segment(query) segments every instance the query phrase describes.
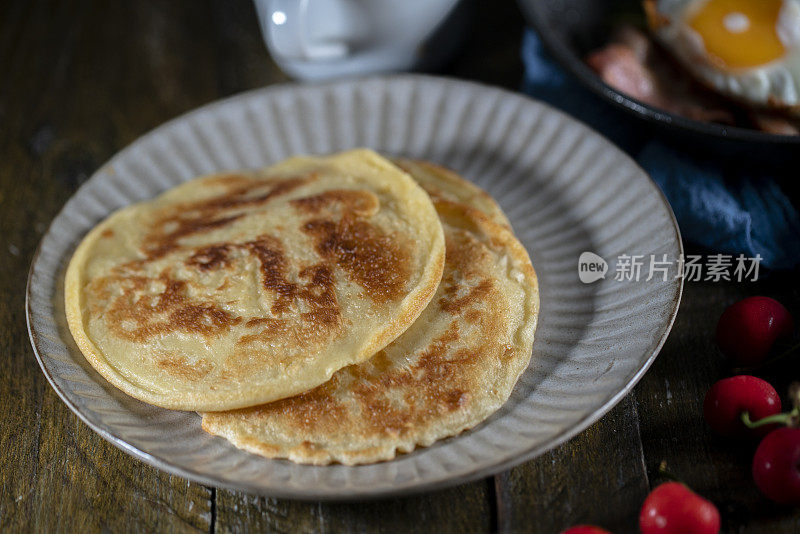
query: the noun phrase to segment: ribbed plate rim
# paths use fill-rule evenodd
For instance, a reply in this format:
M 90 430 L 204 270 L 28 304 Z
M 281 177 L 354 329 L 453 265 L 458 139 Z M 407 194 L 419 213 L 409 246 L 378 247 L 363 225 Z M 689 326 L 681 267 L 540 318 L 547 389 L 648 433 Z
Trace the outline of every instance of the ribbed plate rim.
M 440 477 L 413 483 L 377 489 L 361 488 L 344 493 L 307 487 L 300 490 L 283 489 L 276 486 L 266 487 L 242 483 L 236 484 L 210 477 L 160 457 L 155 456 L 96 425 L 71 401 L 68 394 L 59 387 L 43 359 L 31 307 L 32 282 L 44 241 L 53 229 L 53 224 L 64 212 L 68 200 L 47 228 L 33 256 L 26 286 L 25 308 L 27 329 L 36 359 L 50 385 L 66 405 L 95 432 L 115 446 L 132 456 L 166 472 L 206 485 L 274 497 L 304 500 L 345 501 L 374 499 L 400 496 L 441 489 L 491 476 L 531 459 L 565 442 L 587 428 L 603 416 L 631 391 L 652 364 L 667 339 L 676 318 L 683 292 L 683 279 L 676 279 L 677 291 L 668 318 L 658 342 L 636 370 L 627 378 L 624 387 L 609 396 L 594 411 L 539 445 L 495 459 L 461 475 L 446 473 Z M 448 87 L 459 86 L 471 91 L 496 92 L 503 98 L 522 99 L 539 106 L 568 123 L 578 124 L 592 135 L 601 138 L 610 150 L 614 150 L 638 171 L 636 177 L 645 179 L 661 200 L 669 218 L 679 254 L 684 252 L 679 226 L 670 205 L 660 189 L 644 170 L 603 136 L 580 121 L 546 104 L 511 91 L 481 83 L 445 77 L 417 74 L 375 76 L 314 84 L 281 83 L 240 93 L 214 101 L 184 113 L 163 123 L 138 137 L 100 166 L 95 174 L 77 189 L 73 197 L 90 184 L 104 168 L 115 163 L 130 148 L 146 137 L 152 136 L 174 124 L 219 107 L 259 96 L 265 97 L 294 88 L 317 88 L 321 90 L 343 84 L 378 81 L 385 83 L 437 83 Z

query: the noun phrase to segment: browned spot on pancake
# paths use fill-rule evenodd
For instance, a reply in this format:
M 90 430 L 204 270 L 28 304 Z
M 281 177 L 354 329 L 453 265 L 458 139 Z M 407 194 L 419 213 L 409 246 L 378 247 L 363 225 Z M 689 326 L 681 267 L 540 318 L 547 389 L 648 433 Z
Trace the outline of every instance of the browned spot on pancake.
M 130 341 L 139 342 L 155 336 L 175 332 L 199 334 L 209 338 L 218 336 L 241 322 L 242 318 L 236 316 L 212 303 L 194 301 L 185 294 L 187 282 L 172 279 L 163 273 L 159 278 L 129 277 L 117 280 L 122 290 L 121 294 L 112 299 L 109 307 L 103 315 L 107 326 L 119 337 Z M 161 285 L 164 289 L 157 294 L 147 295 L 147 289 L 154 285 Z M 102 289 L 103 279 L 96 286 Z
M 174 229 L 162 235 L 158 234 L 150 235 L 145 238 L 144 245 L 146 251 L 148 255 L 149 259 L 156 259 L 165 255 L 178 247 L 178 241 L 181 239 L 197 233 L 203 233 L 223 227 L 242 217 L 242 214 L 212 219 L 193 218 L 187 219 L 179 219 L 170 221 L 177 225 Z
M 459 230 L 450 232 L 446 239 L 446 254 L 444 274 L 440 287 L 444 293 L 438 301 L 441 310 L 453 314 L 461 314 L 470 323 L 475 323 L 481 320 L 481 313 L 477 310 L 468 308 L 485 299 L 493 289 L 493 282 L 489 279 L 475 279 L 481 276 L 482 268 L 486 261 L 495 261 L 488 257 L 485 246 L 468 233 Z
M 440 298 L 439 303 L 440 308 L 444 311 L 453 314 L 457 314 L 464 308 L 472 305 L 478 302 L 486 296 L 492 288 L 492 284 L 491 280 L 483 280 L 475 286 L 469 288 L 468 292 L 463 297 L 455 297 L 455 292 L 457 288 L 453 286 L 446 287 L 444 296 Z
M 509 344 L 505 344 L 503 350 L 501 357 L 502 361 L 506 362 L 512 359 L 516 352 L 515 348 Z
M 314 179 L 313 175 L 272 179 L 261 179 L 230 175 L 225 180 L 219 179 L 218 183 L 230 182 L 233 186 L 227 189 L 223 194 L 196 201 L 179 204 L 171 207 L 168 214 L 156 220 L 151 231 L 145 238 L 143 246 L 150 259 L 161 257 L 178 247 L 180 240 L 191 235 L 207 232 L 223 227 L 242 217 L 245 213 L 228 213 L 249 207 L 262 205 L 279 196 L 290 192 Z
M 190 362 L 185 356 L 181 355 L 165 354 L 157 362 L 158 366 L 169 374 L 178 378 L 194 381 L 198 381 L 210 373 L 214 367 L 213 363 L 201 358 L 194 362 Z
M 477 324 L 480 320 L 482 315 L 478 310 L 472 309 L 467 311 L 464 315 L 466 321 L 471 324 Z
M 466 405 L 470 398 L 470 394 L 456 389 L 449 392 L 448 393 L 445 398 L 444 401 L 447 406 L 451 411 L 459 408 Z
M 301 287 L 298 292 L 299 298 L 305 299 L 311 309 L 301 314 L 301 321 L 262 317 L 249 319 L 245 325 L 250 328 L 262 327 L 258 332 L 244 335 L 238 340 L 236 344 L 247 344 L 257 342 L 273 344 L 277 341 L 284 343 L 290 343 L 297 347 L 305 347 L 315 343 L 322 342 L 329 338 L 331 333 L 340 323 L 340 309 L 331 283 L 329 287 L 325 288 L 322 295 L 310 294 L 316 292 L 305 287 Z
M 391 366 L 392 368 L 392 363 L 385 351 L 386 350 L 381 350 L 368 360 L 369 364 L 373 367 L 374 372 L 381 373 L 386 372 Z
M 211 270 L 228 266 L 230 262 L 228 255 L 231 249 L 230 245 L 223 244 L 221 245 L 213 245 L 201 248 L 190 257 L 186 263 L 191 266 L 199 268 L 201 270 Z
M 306 312 L 302 315 L 306 321 L 313 324 L 330 326 L 338 323 L 340 312 L 335 291 L 335 284 L 331 268 L 327 265 L 317 265 L 303 269 L 299 274 L 300 278 L 309 281 L 300 289 L 300 297 L 306 300 L 311 308 L 310 312 Z
M 250 183 L 234 188 L 225 195 L 203 200 L 190 205 L 190 209 L 201 211 L 211 211 L 226 210 L 263 204 L 276 197 L 290 192 L 312 180 L 314 176 L 295 177 L 276 179 L 254 180 Z
M 354 281 L 363 287 L 371 298 L 379 303 L 396 299 L 403 294 L 410 275 L 410 260 L 407 252 L 398 247 L 394 239 L 369 222 L 353 218 L 347 214 L 337 222 L 319 219 L 311 220 L 304 225 L 303 231 L 314 238 L 317 252 L 324 258 L 335 262 L 347 272 Z
M 370 402 L 362 407 L 362 417 L 365 417 L 366 422 L 382 434 L 397 437 L 405 435 L 412 428 L 413 413 L 413 409 L 409 410 L 406 406 L 398 405 L 386 398 L 380 398 L 374 395 Z
M 485 236 L 486 234 L 482 229 L 480 221 L 481 215 L 475 210 L 465 209 L 463 204 L 446 200 L 438 200 L 434 202 L 436 210 L 442 220 L 446 220 L 449 227 L 454 230 L 450 235 L 460 239 L 468 237 L 474 240 L 476 235 Z M 459 250 L 460 253 L 469 254 L 469 247 Z
M 445 240 L 446 256 L 444 270 L 451 286 L 457 284 L 456 275 L 462 279 L 468 279 L 477 276 L 481 271 L 481 261 L 495 261 L 487 256 L 487 252 L 484 246 L 466 231 L 450 231 Z
M 300 283 L 291 282 L 285 278 L 286 265 L 279 250 L 280 245 L 275 239 L 261 239 L 257 254 L 261 263 L 264 287 L 277 293 L 278 297 L 271 308 L 272 313 L 280 315 L 301 301 L 306 303 L 308 310 L 300 313 L 300 321 L 294 321 L 282 318 L 260 317 L 251 318 L 244 324 L 249 328 L 263 327 L 259 332 L 243 335 L 236 344 L 245 344 L 259 341 L 269 343 L 281 337 L 284 342 L 291 342 L 298 346 L 305 346 L 326 339 L 334 328 L 340 324 L 341 312 L 335 292 L 335 283 L 331 266 L 324 264 L 318 264 L 301 269 L 298 275 Z M 267 242 L 271 242 L 272 250 L 267 246 Z
M 366 217 L 374 215 L 379 210 L 379 201 L 376 195 L 372 192 L 361 190 L 331 190 L 315 195 L 292 200 L 292 205 L 304 212 L 313 214 L 317 214 L 324 209 L 331 209 L 335 207 L 340 207 L 344 212 L 348 212 L 359 217 Z
M 245 245 L 258 259 L 264 288 L 277 294 L 277 298 L 270 310 L 275 314 L 280 314 L 288 310 L 291 304 L 298 299 L 306 300 L 312 310 L 302 314 L 305 319 L 315 323 L 332 324 L 338 321 L 340 311 L 334 288 L 333 273 L 329 265 L 321 264 L 299 270 L 298 277 L 306 282 L 302 285 L 288 280 L 286 276 L 288 264 L 279 241 L 271 236 L 264 236 Z
M 321 424 L 324 425 L 326 421 L 335 421 L 344 420 L 347 414 L 345 407 L 334 398 L 332 394 L 335 389 L 336 381 L 332 380 L 308 392 L 299 395 L 256 407 L 243 409 L 238 412 L 248 416 L 263 417 L 272 414 L 288 418 L 297 425 L 312 429 Z M 343 429 L 330 429 L 334 431 Z
M 277 317 L 293 309 L 295 304 L 301 300 L 306 302 L 309 309 L 301 313 L 301 323 L 295 330 L 296 337 L 307 338 L 310 333 L 309 328 L 315 328 L 320 331 L 329 329 L 339 323 L 340 311 L 335 293 L 333 273 L 330 265 L 320 264 L 301 269 L 297 276 L 301 282 L 290 281 L 287 276 L 289 266 L 280 241 L 272 236 L 264 235 L 252 241 L 239 245 L 228 244 L 222 245 L 214 245 L 200 249 L 186 262 L 205 270 L 227 266 L 230 262 L 228 253 L 237 248 L 250 252 L 258 261 L 262 284 L 265 290 L 276 295 L 270 310 Z M 259 333 L 244 335 L 238 343 L 247 343 L 259 340 L 266 341 L 280 335 L 286 335 L 289 330 L 288 323 L 270 317 L 260 318 L 256 317 L 248 320 L 245 326 L 254 327 L 263 325 L 268 326 Z
M 455 352 L 454 357 L 449 359 L 450 362 L 467 362 L 471 360 L 475 351 L 465 348 L 461 348 Z
M 283 253 L 282 246 L 278 240 L 270 236 L 262 236 L 256 240 L 247 243 L 243 245 L 250 250 L 260 263 L 260 270 L 262 277 L 262 284 L 266 290 L 275 292 L 277 296 L 271 308 L 273 313 L 279 314 L 287 310 L 290 304 L 294 301 L 297 294 L 297 284 L 291 282 L 286 279 L 286 274 L 288 263 Z
M 255 375 L 261 373 L 266 368 L 272 368 L 286 364 L 287 356 L 276 352 L 254 350 L 249 347 L 244 347 L 238 344 L 232 352 L 228 354 L 221 366 L 220 371 L 217 376 L 218 380 L 222 382 L 229 381 L 239 382 L 251 379 Z
M 289 331 L 288 325 L 288 321 L 284 319 L 266 318 L 253 318 L 247 321 L 246 326 L 253 328 L 257 326 L 263 327 L 259 332 L 252 334 L 247 334 L 240 337 L 236 344 L 246 344 L 258 341 L 267 343 L 274 339 L 283 336 L 284 338 Z
M 259 178 L 235 172 L 231 172 L 208 177 L 202 179 L 204 185 L 217 186 L 221 186 L 228 191 L 232 191 L 242 186 L 252 184 Z
M 182 332 L 199 333 L 208 336 L 212 336 L 216 333 L 228 328 L 233 324 L 238 324 L 242 319 L 233 320 L 228 312 L 212 304 L 189 304 L 177 308 L 169 316 L 169 323 L 174 329 Z
M 304 457 L 309 457 L 319 455 L 321 452 L 324 456 L 324 448 L 316 444 L 306 440 L 302 442 L 298 445 L 292 448 L 292 451 Z
M 362 415 L 370 433 L 397 435 L 402 436 L 406 430 L 437 414 L 446 413 L 459 409 L 470 399 L 463 392 L 468 386 L 463 377 L 464 360 L 449 358 L 449 349 L 459 337 L 457 324 L 454 320 L 445 332 L 434 340 L 418 358 L 416 362 L 407 367 L 388 372 L 384 371 L 362 375 L 362 380 L 352 387 L 352 393 L 363 410 Z M 390 401 L 388 397 L 392 391 L 404 391 L 406 401 L 401 405 Z
M 110 238 L 114 236 L 114 232 L 111 228 L 107 228 L 101 233 L 101 237 L 106 238 Z

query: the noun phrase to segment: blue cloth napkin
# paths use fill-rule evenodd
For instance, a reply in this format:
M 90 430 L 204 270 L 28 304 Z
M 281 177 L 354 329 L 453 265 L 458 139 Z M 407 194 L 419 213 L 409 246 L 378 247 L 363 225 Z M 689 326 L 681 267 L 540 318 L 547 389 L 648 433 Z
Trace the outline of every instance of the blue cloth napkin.
M 713 252 L 751 257 L 761 256 L 761 266 L 773 269 L 791 269 L 800 265 L 800 216 L 774 176 L 759 176 L 750 171 L 723 169 L 713 160 L 690 156 L 654 137 L 643 124 L 626 119 L 620 111 L 601 101 L 563 70 L 545 51 L 537 35 L 532 30 L 526 30 L 522 47 L 522 57 L 525 68 L 523 91 L 566 111 L 602 133 L 629 153 L 654 179 L 667 197 L 677 218 L 685 241 L 708 249 Z

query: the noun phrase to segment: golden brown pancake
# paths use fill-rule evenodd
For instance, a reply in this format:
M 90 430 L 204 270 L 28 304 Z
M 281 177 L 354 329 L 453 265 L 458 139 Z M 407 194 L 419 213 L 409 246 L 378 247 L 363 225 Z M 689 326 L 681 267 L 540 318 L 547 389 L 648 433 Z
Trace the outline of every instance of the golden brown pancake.
M 325 382 L 340 368 L 363 361 L 387 345 L 411 325 L 431 299 L 441 278 L 444 255 L 443 231 L 428 195 L 406 174 L 372 151 L 356 150 L 329 157 L 294 158 L 262 171 L 221 174 L 190 181 L 150 201 L 119 210 L 91 231 L 77 249 L 66 272 L 66 309 L 70 330 L 87 360 L 110 382 L 135 398 L 167 408 L 193 410 L 223 410 L 256 405 L 304 392 Z
M 445 200 L 463 204 L 479 210 L 490 217 L 493 221 L 510 229 L 510 223 L 500 207 L 490 195 L 472 183 L 462 178 L 456 173 L 442 166 L 426 161 L 403 158 L 392 158 L 393 163 L 412 176 L 425 190 L 433 201 Z
M 400 337 L 368 361 L 339 370 L 330 381 L 302 395 L 243 410 L 203 414 L 203 429 L 227 439 L 238 447 L 263 456 L 286 458 L 300 463 L 323 464 L 334 462 L 357 464 L 392 459 L 396 455 L 474 427 L 498 409 L 508 399 L 515 384 L 529 363 L 538 311 L 538 288 L 535 273 L 527 254 L 505 223 L 506 219 L 494 201 L 446 170 L 418 162 L 399 162 L 418 178 L 420 169 L 426 170 L 421 182 L 432 195 L 444 229 L 447 253 L 443 278 L 435 296 L 418 320 Z M 462 198 L 472 199 L 467 203 L 455 201 Z

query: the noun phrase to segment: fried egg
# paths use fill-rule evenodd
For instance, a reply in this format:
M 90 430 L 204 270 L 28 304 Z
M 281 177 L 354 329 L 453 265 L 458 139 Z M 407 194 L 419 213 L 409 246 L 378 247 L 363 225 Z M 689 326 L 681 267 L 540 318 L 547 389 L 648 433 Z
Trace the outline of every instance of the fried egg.
M 800 0 L 645 0 L 649 23 L 657 38 L 699 81 L 720 93 L 747 104 L 790 111 L 793 115 L 800 115 Z

